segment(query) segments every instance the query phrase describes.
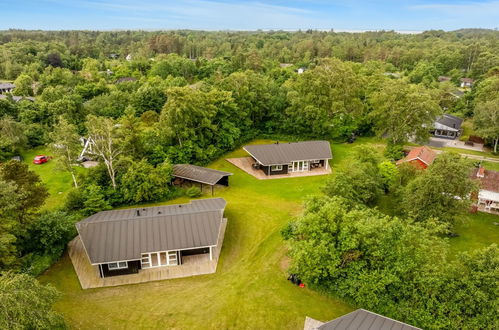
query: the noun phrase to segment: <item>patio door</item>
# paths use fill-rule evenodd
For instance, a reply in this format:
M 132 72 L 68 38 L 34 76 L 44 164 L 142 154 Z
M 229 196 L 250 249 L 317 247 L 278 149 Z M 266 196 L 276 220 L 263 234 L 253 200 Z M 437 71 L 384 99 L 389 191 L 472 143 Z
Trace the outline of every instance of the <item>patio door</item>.
M 165 266 L 169 266 L 178 265 L 177 255 L 176 251 L 168 251 L 163 252 L 158 252 L 148 253 L 142 254 L 141 264 L 143 268 L 151 268 Z
M 292 172 L 299 172 L 308 171 L 309 167 L 309 162 L 307 161 L 296 161 L 292 163 Z

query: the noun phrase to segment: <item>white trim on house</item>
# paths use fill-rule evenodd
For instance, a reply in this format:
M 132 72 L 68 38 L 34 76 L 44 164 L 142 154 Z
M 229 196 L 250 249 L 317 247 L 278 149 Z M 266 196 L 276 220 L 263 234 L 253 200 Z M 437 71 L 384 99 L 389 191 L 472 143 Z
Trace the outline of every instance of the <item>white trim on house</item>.
M 261 165 L 265 166 L 284 165 L 290 165 L 285 163 L 273 164 L 265 164 L 259 160 L 250 152 L 244 147 L 243 146 L 243 150 L 244 150 Z M 290 162 L 307 161 L 323 160 L 327 161 L 334 158 L 330 157 L 332 158 L 323 158 L 317 159 L 318 158 L 309 159 L 293 160 Z
M 107 263 L 108 268 L 110 271 L 112 270 L 127 269 L 128 267 L 128 262 L 126 261 L 121 261 L 119 262 L 115 262 Z M 111 265 L 117 265 L 112 267 L 111 266 Z
M 283 165 L 272 165 L 271 167 L 271 171 L 282 171 L 283 169 Z
M 409 162 L 415 160 L 419 160 L 428 166 L 430 166 L 430 164 L 421 158 L 419 157 L 414 157 L 416 158 L 413 158 L 409 159 L 403 161 L 405 162 Z

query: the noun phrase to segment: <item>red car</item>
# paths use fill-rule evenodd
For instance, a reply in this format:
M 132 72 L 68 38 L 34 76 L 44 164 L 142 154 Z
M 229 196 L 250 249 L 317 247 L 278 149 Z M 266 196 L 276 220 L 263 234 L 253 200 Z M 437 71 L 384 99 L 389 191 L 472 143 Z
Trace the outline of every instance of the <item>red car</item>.
M 42 155 L 38 155 L 34 157 L 33 164 L 42 164 L 48 162 L 49 158 L 48 156 Z

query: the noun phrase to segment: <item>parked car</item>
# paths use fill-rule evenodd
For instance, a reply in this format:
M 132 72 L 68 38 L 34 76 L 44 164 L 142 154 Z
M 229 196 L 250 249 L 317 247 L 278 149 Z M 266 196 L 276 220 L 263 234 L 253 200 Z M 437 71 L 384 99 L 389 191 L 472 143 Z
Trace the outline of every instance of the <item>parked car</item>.
M 41 164 L 45 163 L 49 161 L 49 157 L 45 155 L 38 155 L 34 157 L 33 164 Z

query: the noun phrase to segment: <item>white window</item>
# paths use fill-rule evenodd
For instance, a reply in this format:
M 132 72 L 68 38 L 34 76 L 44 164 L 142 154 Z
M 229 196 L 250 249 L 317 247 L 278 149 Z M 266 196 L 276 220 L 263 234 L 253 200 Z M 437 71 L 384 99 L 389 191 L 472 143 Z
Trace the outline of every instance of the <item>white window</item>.
M 120 269 L 128 268 L 128 263 L 125 261 L 121 262 L 119 262 L 109 263 L 108 266 L 109 270 L 113 270 Z
M 271 165 L 271 170 L 274 171 L 280 171 L 284 168 L 283 167 L 282 165 L 273 165 L 272 167 Z

